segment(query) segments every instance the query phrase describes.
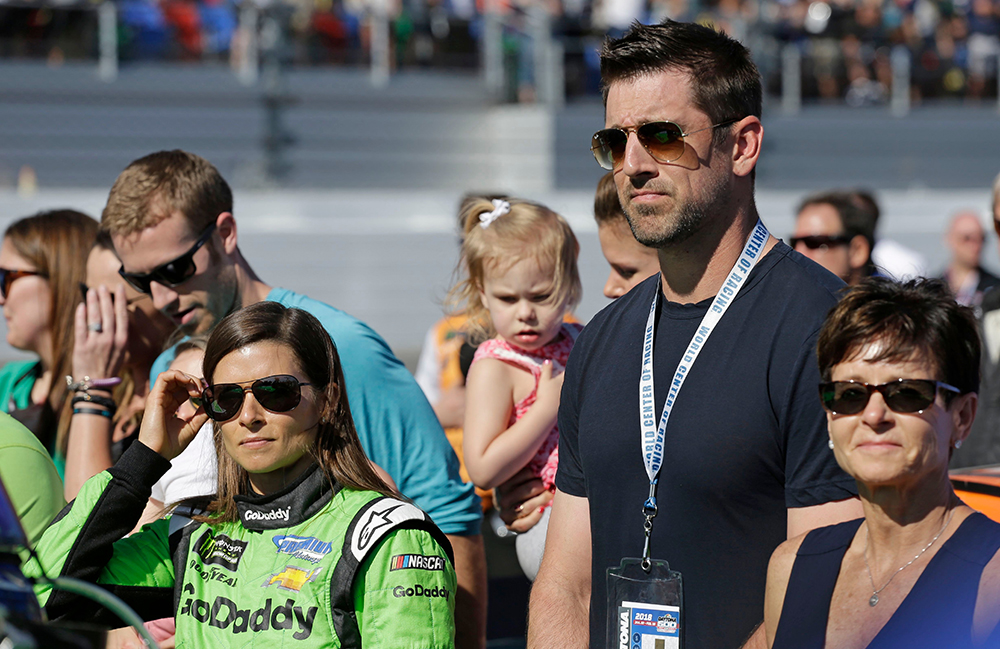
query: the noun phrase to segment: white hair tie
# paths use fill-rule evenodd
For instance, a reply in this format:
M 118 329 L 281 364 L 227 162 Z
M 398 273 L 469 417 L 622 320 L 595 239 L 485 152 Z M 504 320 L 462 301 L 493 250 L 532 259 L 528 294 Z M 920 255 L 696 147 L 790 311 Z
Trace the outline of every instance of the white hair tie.
M 484 229 L 488 228 L 491 224 L 501 216 L 510 212 L 510 203 L 501 199 L 493 199 L 492 204 L 494 208 L 491 212 L 484 212 L 479 215 L 480 227 Z

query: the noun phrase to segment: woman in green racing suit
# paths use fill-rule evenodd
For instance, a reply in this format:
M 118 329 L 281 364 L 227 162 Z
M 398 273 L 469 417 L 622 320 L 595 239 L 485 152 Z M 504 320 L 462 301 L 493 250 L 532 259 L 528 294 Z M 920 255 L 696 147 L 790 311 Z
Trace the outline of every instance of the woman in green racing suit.
M 43 566 L 31 561 L 25 571 L 30 575 L 43 571 L 90 580 L 116 592 L 145 619 L 175 617 L 177 647 L 306 647 L 453 648 L 456 583 L 449 543 L 425 513 L 402 499 L 375 474 L 361 448 L 351 415 L 336 347 L 318 321 L 307 312 L 264 301 L 234 312 L 219 323 L 208 342 L 204 363 L 205 387 L 196 379 L 173 369 L 160 375 L 149 397 L 138 439 L 114 467 L 90 479 L 42 537 L 36 549 Z M 217 494 L 201 504 L 187 503 L 133 535 L 123 538 L 137 522 L 154 484 L 210 416 L 214 421 L 214 438 L 219 464 Z M 51 619 L 70 619 L 118 625 L 105 611 L 73 595 L 42 584 L 35 588 Z M 199 408 L 186 420 L 177 410 L 189 398 Z

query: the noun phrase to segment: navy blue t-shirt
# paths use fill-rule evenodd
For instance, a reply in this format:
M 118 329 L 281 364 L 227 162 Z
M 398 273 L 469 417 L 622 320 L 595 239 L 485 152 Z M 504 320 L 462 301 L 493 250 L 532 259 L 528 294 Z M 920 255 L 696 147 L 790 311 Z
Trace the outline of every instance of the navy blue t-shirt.
M 842 281 L 780 242 L 761 260 L 703 348 L 677 398 L 668 424 L 651 545 L 653 558 L 664 559 L 684 576 L 686 649 L 736 649 L 762 619 L 767 563 L 772 552 L 786 537 L 786 508 L 812 506 L 857 495 L 854 481 L 840 470 L 827 444 L 826 420 L 818 398 L 819 377 L 815 352 L 816 338 L 826 313 L 836 304 Z M 644 540 L 642 506 L 650 489 L 640 451 L 639 384 L 643 331 L 657 283 L 655 275 L 600 312 L 583 331 L 569 359 L 559 410 L 560 459 L 556 485 L 562 492 L 589 499 L 592 545 L 591 648 L 604 647 L 606 631 L 606 570 L 625 557 L 640 557 Z M 681 356 L 712 301 L 691 304 L 661 302 L 657 316 L 654 348 L 655 414 L 658 422 L 668 387 Z

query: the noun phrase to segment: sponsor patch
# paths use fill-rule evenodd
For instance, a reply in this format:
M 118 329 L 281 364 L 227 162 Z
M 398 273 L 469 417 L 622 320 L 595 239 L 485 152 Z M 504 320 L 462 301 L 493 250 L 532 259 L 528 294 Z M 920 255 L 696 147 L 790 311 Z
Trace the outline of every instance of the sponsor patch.
M 284 570 L 271 574 L 267 581 L 261 586 L 265 588 L 275 584 L 281 589 L 297 592 L 307 583 L 313 581 L 322 571 L 321 567 L 312 568 L 311 570 L 306 570 L 293 566 L 286 566 Z
M 272 538 L 279 554 L 288 554 L 295 558 L 302 559 L 313 563 L 317 563 L 332 550 L 332 543 L 322 541 L 314 537 L 303 537 L 291 535 L 277 535 Z
M 231 571 L 236 571 L 242 556 L 247 546 L 247 542 L 236 540 L 222 534 L 214 534 L 211 529 L 206 529 L 205 533 L 200 537 L 195 546 L 195 551 L 205 564 L 218 564 Z
M 263 607 L 254 610 L 250 608 L 242 609 L 234 600 L 218 595 L 213 602 L 194 598 L 195 589 L 191 583 L 184 585 L 183 593 L 190 595 L 183 603 L 179 615 L 188 615 L 200 623 L 224 630 L 231 627 L 232 633 L 279 631 L 297 629 L 291 636 L 295 640 L 306 640 L 311 634 L 314 620 L 319 608 L 315 606 L 304 608 L 298 605 L 291 599 L 286 599 L 283 605 L 279 601 L 276 607 L 270 597 L 266 600 Z
M 410 569 L 415 569 L 429 571 L 441 571 L 444 569 L 445 561 L 444 557 L 412 554 L 396 555 L 391 557 L 390 564 L 390 571 Z
M 409 587 L 403 586 L 395 586 L 392 592 L 396 598 L 410 597 L 443 598 L 447 600 L 450 595 L 450 591 L 442 587 L 437 587 L 427 588 L 421 585 L 417 584 Z
M 243 517 L 245 522 L 258 521 L 279 521 L 288 522 L 290 517 L 290 505 L 289 507 L 266 510 L 247 509 L 244 513 Z
M 192 559 L 188 567 L 204 581 L 218 581 L 230 587 L 235 587 L 238 581 L 237 576 L 232 576 L 221 570 L 217 567 L 204 567 L 196 560 Z

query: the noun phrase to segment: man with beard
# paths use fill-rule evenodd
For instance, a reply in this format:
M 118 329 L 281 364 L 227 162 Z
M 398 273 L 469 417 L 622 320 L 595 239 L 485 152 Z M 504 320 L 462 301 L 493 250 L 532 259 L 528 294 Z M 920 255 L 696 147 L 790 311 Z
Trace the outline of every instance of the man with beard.
M 618 635 L 621 600 L 608 601 L 607 570 L 629 557 L 665 560 L 683 576 L 683 609 L 679 619 L 686 649 L 738 647 L 762 621 L 766 569 L 771 551 L 788 537 L 861 514 L 852 480 L 840 470 L 827 444 L 826 420 L 816 391 L 820 379 L 814 353 L 818 330 L 844 283 L 768 234 L 759 219 L 753 198 L 754 171 L 762 145 L 760 77 L 744 46 L 703 26 L 668 21 L 656 26 L 635 25 L 623 38 L 606 42 L 601 55 L 607 126 L 591 142 L 597 162 L 614 173 L 620 200 L 636 240 L 658 250 L 660 272 L 608 306 L 587 325 L 568 363 L 559 411 L 560 461 L 544 560 L 530 599 L 529 648 L 630 646 L 641 633 Z M 668 612 L 636 620 L 665 620 L 664 629 L 676 628 L 677 618 Z M 760 628 L 748 644 L 764 646 Z M 616 632 L 609 643 L 609 617 Z

